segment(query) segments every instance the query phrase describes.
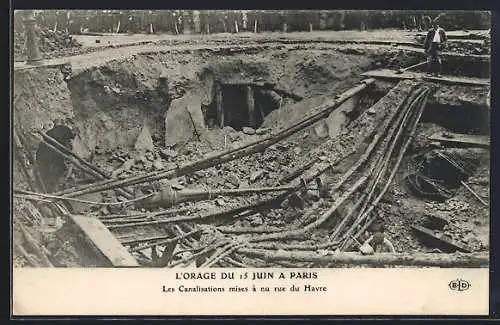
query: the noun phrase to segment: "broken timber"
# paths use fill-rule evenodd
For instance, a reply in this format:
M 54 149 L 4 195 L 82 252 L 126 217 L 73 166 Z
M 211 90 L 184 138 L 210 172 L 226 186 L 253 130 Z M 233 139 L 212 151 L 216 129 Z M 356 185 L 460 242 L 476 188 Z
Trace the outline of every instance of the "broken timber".
M 455 133 L 447 132 L 446 134 L 440 133 L 435 133 L 428 138 L 431 140 L 440 142 L 449 146 L 452 145 L 460 147 L 472 147 L 489 148 L 490 144 L 489 137 L 487 136 L 471 135 Z
M 223 101 L 221 85 L 218 82 L 215 87 L 215 97 L 217 116 L 217 122 L 219 123 L 219 127 L 222 128 L 224 127 L 224 118 Z
M 70 215 L 70 217 L 75 224 L 82 230 L 85 235 L 93 244 L 107 259 L 114 267 L 137 267 L 139 265 L 135 259 L 127 250 L 114 236 L 102 222 L 98 218 L 79 215 Z
M 390 79 L 394 80 L 415 79 L 422 79 L 428 81 L 440 83 L 459 85 L 470 86 L 489 86 L 490 84 L 489 80 L 485 79 L 475 78 L 469 78 L 449 76 L 435 77 L 427 76 L 427 73 L 413 72 L 406 72 L 399 74 L 392 70 L 386 69 L 382 69 L 380 70 L 375 70 L 366 72 L 360 75 L 371 78 Z
M 445 251 L 451 251 L 449 252 L 458 251 L 468 253 L 472 251 L 463 245 L 444 235 L 438 235 L 433 231 L 424 227 L 413 225 L 411 227 L 413 228 L 422 239 L 422 241 L 426 242 L 435 247 Z
M 342 253 L 323 254 L 315 252 L 297 251 L 277 251 L 261 249 L 243 248 L 239 248 L 237 252 L 250 257 L 256 257 L 268 261 L 279 261 L 308 262 L 325 264 L 330 263 L 343 267 L 346 265 L 366 265 L 375 267 L 392 266 L 409 266 L 432 267 L 458 267 L 467 268 L 488 267 L 489 263 L 489 259 L 488 255 L 482 254 L 452 254 L 418 253 L 413 254 L 401 253 L 379 253 L 372 255 L 363 255 L 359 253 L 348 252 Z
M 255 128 L 256 128 L 255 115 L 255 107 L 254 92 L 254 88 L 250 86 L 247 86 L 246 89 L 247 101 L 248 111 L 249 123 L 250 127 Z
M 300 101 L 303 100 L 303 97 L 299 95 L 290 92 L 283 89 L 276 88 L 275 84 L 266 82 L 233 82 L 229 83 L 225 83 L 224 85 L 243 86 L 259 88 L 269 90 L 271 90 L 282 96 L 291 98 L 292 99 L 296 101 Z

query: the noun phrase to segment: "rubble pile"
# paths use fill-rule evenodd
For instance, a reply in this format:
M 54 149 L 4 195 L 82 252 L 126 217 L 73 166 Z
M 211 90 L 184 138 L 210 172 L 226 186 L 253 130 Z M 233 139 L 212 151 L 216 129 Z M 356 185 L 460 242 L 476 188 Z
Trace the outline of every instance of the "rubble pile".
M 302 174 L 302 179 L 308 179 L 331 160 L 338 159 L 354 148 L 358 147 L 375 128 L 391 111 L 377 109 L 401 96 L 407 86 L 399 86 L 376 105 L 368 110 L 344 129 L 338 138 L 330 138 L 309 151 L 301 148 L 301 143 L 314 133 L 314 128 L 305 129 L 294 137 L 275 144 L 261 152 L 209 168 L 168 180 L 161 180 L 161 185 L 156 186 L 150 182 L 134 188 L 142 190 L 141 195 L 161 190 L 162 186 L 170 186 L 180 191 L 187 189 L 227 190 L 280 186 L 280 181 L 286 178 L 295 167 L 302 167 L 313 160 L 320 164 L 311 169 L 306 167 L 303 172 L 292 178 L 291 184 L 301 185 L 292 179 Z M 196 201 L 179 204 L 174 208 L 180 210 L 174 218 L 196 221 L 214 215 L 222 216 L 225 210 L 231 217 L 231 210 L 249 206 L 241 211 L 255 211 L 228 221 L 224 218 L 212 224 L 203 226 L 202 233 L 219 233 L 216 237 L 227 240 L 235 237 L 251 241 L 260 236 L 275 236 L 277 240 L 280 234 L 284 235 L 283 241 L 276 245 L 295 245 L 307 248 L 312 239 L 316 245 L 328 247 L 328 230 L 320 227 L 313 231 L 310 238 L 286 238 L 286 231 L 295 231 L 315 221 L 313 215 L 323 213 L 334 201 L 324 197 L 320 188 L 305 191 L 306 197 L 301 198 L 277 199 L 276 194 L 255 193 L 240 197 L 217 196 L 207 201 Z M 125 178 L 135 173 L 179 168 L 184 162 L 195 161 L 205 158 L 214 148 L 209 139 L 197 141 L 191 141 L 181 148 L 138 148 L 134 151 L 98 151 L 94 158 L 96 165 L 107 169 L 114 177 Z M 139 234 L 146 237 L 161 234 L 161 228 L 150 226 L 156 222 L 167 224 L 164 229 L 174 229 L 169 225 L 172 217 L 166 218 L 161 215 L 169 211 L 161 208 L 134 210 L 127 208 L 101 208 L 97 211 L 88 211 L 99 217 L 116 235 L 119 240 L 133 243 Z M 224 136 L 224 143 L 226 147 L 238 148 L 265 135 L 259 131 L 246 128 L 239 132 L 226 127 L 219 132 L 219 136 Z M 102 200 L 110 202 L 126 199 L 108 190 Z M 255 264 L 252 259 L 242 258 L 243 262 L 250 265 Z M 188 227 L 191 232 L 198 227 L 195 223 Z M 344 170 L 348 170 L 352 162 L 345 162 Z M 260 202 L 266 202 L 270 204 L 257 208 Z M 331 183 L 330 175 L 322 180 Z M 131 246 L 132 251 L 137 252 L 137 249 Z
M 53 58 L 55 53 L 63 54 L 65 51 L 73 49 L 80 49 L 82 45 L 66 32 L 58 30 L 54 31 L 47 28 L 37 28 L 36 33 L 39 49 L 44 57 L 45 58 Z M 14 33 L 14 57 L 16 61 L 23 60 L 26 56 L 26 49 L 25 44 L 26 40 L 26 36 L 23 30 L 16 30 Z

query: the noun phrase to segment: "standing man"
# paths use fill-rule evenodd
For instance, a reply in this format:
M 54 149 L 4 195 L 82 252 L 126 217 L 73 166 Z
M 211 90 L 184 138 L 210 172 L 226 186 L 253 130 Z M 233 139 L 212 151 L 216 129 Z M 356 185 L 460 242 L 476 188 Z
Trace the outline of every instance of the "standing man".
M 241 11 L 242 23 L 242 29 L 243 31 L 247 31 L 248 29 L 248 17 L 246 9 Z
M 446 44 L 447 38 L 446 34 L 443 28 L 438 25 L 438 19 L 435 19 L 432 24 L 431 28 L 428 32 L 424 42 L 424 48 L 426 53 L 428 57 L 428 73 L 439 77 L 441 74 L 442 64 L 439 52 L 444 49 Z

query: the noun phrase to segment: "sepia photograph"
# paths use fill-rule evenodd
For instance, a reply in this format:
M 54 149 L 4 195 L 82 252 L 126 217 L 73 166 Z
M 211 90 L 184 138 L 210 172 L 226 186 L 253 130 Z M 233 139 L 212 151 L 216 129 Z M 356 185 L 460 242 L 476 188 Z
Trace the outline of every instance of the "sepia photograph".
M 265 269 L 300 268 L 295 277 L 314 279 L 316 268 L 489 268 L 490 232 L 490 103 L 491 25 L 489 11 L 317 10 L 15 10 L 13 19 L 12 176 L 12 268 L 189 268 L 189 273 L 175 273 L 181 279 L 203 279 L 211 275 L 191 270 L 210 268 L 267 268 L 247 275 L 260 280 L 274 275 Z M 460 291 L 467 279 L 458 278 L 450 286 Z

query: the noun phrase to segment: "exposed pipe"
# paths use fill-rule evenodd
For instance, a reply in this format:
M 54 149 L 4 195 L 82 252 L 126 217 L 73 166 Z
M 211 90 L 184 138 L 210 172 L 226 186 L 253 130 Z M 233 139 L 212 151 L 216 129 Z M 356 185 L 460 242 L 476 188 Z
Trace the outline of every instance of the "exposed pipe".
M 315 108 L 318 112 L 314 113 L 288 128 L 279 131 L 265 138 L 242 146 L 237 148 L 222 152 L 212 157 L 200 160 L 196 162 L 187 164 L 171 170 L 148 173 L 123 179 L 98 182 L 77 188 L 70 189 L 56 193 L 58 195 L 63 195 L 71 197 L 108 190 L 120 187 L 129 186 L 169 178 L 176 177 L 215 166 L 230 161 L 264 150 L 270 146 L 307 127 L 326 117 L 336 108 L 353 96 L 364 90 L 374 82 L 374 79 L 363 80 L 360 85 L 354 87 L 340 95 L 335 99 L 327 102 Z

